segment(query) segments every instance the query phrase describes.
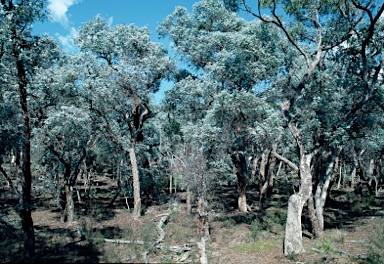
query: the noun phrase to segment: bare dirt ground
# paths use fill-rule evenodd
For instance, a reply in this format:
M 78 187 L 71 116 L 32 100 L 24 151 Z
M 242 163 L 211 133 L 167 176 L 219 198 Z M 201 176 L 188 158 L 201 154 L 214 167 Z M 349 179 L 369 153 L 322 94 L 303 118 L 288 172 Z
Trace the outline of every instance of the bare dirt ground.
M 102 202 L 84 205 L 78 203 L 76 221 L 72 223 L 61 223 L 60 213 L 56 206 L 49 203 L 49 199 L 40 202 L 39 207 L 33 212 L 36 240 L 37 263 L 142 263 L 144 259 L 143 253 L 146 252 L 146 258 L 149 263 L 199 263 L 199 257 L 196 245 L 197 241 L 197 220 L 194 207 L 191 214 L 187 216 L 185 203 L 181 193 L 174 198 L 163 204 L 148 206 L 139 220 L 132 219 L 131 214 L 126 205 L 124 197 L 118 198 L 113 207 L 107 207 L 116 184 L 108 177 L 98 179 L 100 193 L 109 197 Z M 357 214 L 342 208 L 330 208 L 326 210 L 326 230 L 322 238 L 312 240 L 308 231 L 304 231 L 304 245 L 307 251 L 298 256 L 284 256 L 283 251 L 285 201 L 271 198 L 271 202 L 263 213 L 241 213 L 231 207 L 220 207 L 218 201 L 231 205 L 223 199 L 234 199 L 229 193 L 233 190 L 232 196 L 236 195 L 236 187 L 229 187 L 212 202 L 210 217 L 210 238 L 206 244 L 209 263 L 267 263 L 367 263 L 362 257 L 369 253 L 368 245 L 384 228 L 384 217 L 371 213 L 383 209 L 382 204 L 373 208 L 366 207 L 364 213 Z M 18 215 L 14 209 L 15 201 L 4 196 L 0 198 L 5 201 L 1 208 L 0 228 L 2 236 L 0 254 L 0 263 L 22 262 L 22 239 Z M 166 233 L 162 242 L 152 247 L 161 234 L 156 227 L 161 219 L 167 219 L 160 227 Z M 80 227 L 86 239 L 82 241 L 77 231 Z M 345 206 L 351 208 L 355 206 L 356 200 Z M 339 201 L 346 203 L 339 194 Z M 251 192 L 249 201 L 254 198 Z

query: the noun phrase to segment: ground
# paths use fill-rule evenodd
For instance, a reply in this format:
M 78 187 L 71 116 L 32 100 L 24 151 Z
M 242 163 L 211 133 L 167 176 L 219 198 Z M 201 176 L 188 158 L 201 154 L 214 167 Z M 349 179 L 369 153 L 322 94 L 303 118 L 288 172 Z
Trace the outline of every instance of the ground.
M 115 202 L 113 207 L 108 206 L 109 199 L 97 199 L 104 202 L 77 206 L 76 221 L 72 223 L 61 223 L 59 208 L 47 199 L 41 201 L 37 209 L 32 214 L 35 226 L 37 261 L 41 263 L 62 263 L 66 262 L 89 263 L 135 263 L 143 261 L 143 253 L 147 252 L 146 258 L 149 263 L 199 263 L 199 256 L 197 250 L 197 228 L 196 207 L 188 216 L 183 193 L 178 193 L 165 203 L 148 206 L 143 210 L 143 216 L 137 220 L 133 219 L 123 197 Z M 210 226 L 210 239 L 206 242 L 207 255 L 210 263 L 323 263 L 364 263 L 365 259 L 352 258 L 366 256 L 369 252 L 370 241 L 378 236 L 384 225 L 384 218 L 380 213 L 383 208 L 381 201 L 369 204 L 365 201 L 353 200 L 340 192 L 330 199 L 333 203 L 329 204 L 326 211 L 326 230 L 322 238 L 311 239 L 308 231 L 304 231 L 304 244 L 306 252 L 298 256 L 284 256 L 283 249 L 284 228 L 286 199 L 276 194 L 270 197 L 270 201 L 263 212 L 241 213 L 231 206 L 231 202 L 227 202 L 225 208 L 218 200 L 233 199 L 236 194 L 236 187 L 224 187 L 211 202 L 209 218 Z M 0 226 L 3 238 L 1 242 L 0 261 L 4 263 L 22 261 L 22 241 L 18 216 L 14 208 L 15 200 L 8 199 L 1 208 Z M 111 197 L 116 184 L 110 177 L 100 177 L 97 186 L 99 193 Z M 154 243 L 159 237 L 161 232 L 156 228 L 161 218 L 166 220 L 160 227 L 165 233 L 164 239 L 153 248 Z M 248 203 L 252 206 L 252 199 L 257 200 L 250 191 Z M 84 240 L 78 235 L 77 228 L 84 232 Z M 344 204 L 346 208 L 341 208 L 339 203 Z M 303 225 L 306 230 L 306 222 L 304 218 Z

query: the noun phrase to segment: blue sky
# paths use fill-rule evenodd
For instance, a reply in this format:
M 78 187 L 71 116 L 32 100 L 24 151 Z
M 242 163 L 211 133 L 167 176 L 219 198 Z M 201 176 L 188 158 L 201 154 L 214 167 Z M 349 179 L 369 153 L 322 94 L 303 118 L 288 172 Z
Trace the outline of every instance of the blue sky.
M 164 20 L 166 16 L 174 11 L 176 6 L 183 6 L 192 12 L 192 7 L 196 0 L 48 0 L 48 9 L 51 15 L 50 19 L 42 23 L 37 23 L 33 25 L 33 29 L 34 33 L 39 35 L 45 33 L 57 39 L 60 46 L 70 52 L 74 52 L 73 39 L 78 29 L 82 24 L 91 20 L 97 15 L 101 15 L 105 19 L 109 19 L 112 25 L 125 24 L 134 24 L 140 27 L 147 26 L 151 33 L 152 41 L 161 42 L 169 49 L 169 44 L 166 39 L 160 40 L 157 35 L 156 30 L 157 26 Z M 163 92 L 171 87 L 171 83 L 164 82 L 161 90 L 156 95 L 156 102 L 159 102 L 163 97 Z
M 101 15 L 105 19 L 111 19 L 112 25 L 123 24 L 134 24 L 140 27 L 147 26 L 151 32 L 152 39 L 155 41 L 160 41 L 157 37 L 156 30 L 158 24 L 164 20 L 166 16 L 174 11 L 176 6 L 183 6 L 191 11 L 194 3 L 199 1 L 193 0 L 101 0 L 48 0 L 48 9 L 51 14 L 51 19 L 43 23 L 36 23 L 34 26 L 34 32 L 37 34 L 46 33 L 58 39 L 59 43 L 65 48 L 71 50 L 70 42 L 78 28 L 84 23 L 89 21 L 97 15 Z M 164 40 L 161 41 L 166 44 Z

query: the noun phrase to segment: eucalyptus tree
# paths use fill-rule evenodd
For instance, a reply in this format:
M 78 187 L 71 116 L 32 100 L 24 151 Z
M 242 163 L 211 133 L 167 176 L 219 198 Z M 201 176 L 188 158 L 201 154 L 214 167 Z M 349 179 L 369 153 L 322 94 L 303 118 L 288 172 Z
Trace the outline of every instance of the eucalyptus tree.
M 55 56 L 56 49 L 54 43 L 51 38 L 33 36 L 31 30 L 32 23 L 45 18 L 44 8 L 45 4 L 45 0 L 1 0 L 0 9 L 0 43 L 1 83 L 2 95 L 5 100 L 0 102 L 1 104 L 17 102 L 18 108 L 12 108 L 15 110 L 13 117 L 16 121 L 18 133 L 15 134 L 18 143 L 16 150 L 17 162 L 20 168 L 17 175 L 20 184 L 19 189 L 20 194 L 19 205 L 17 210 L 21 220 L 22 228 L 24 232 L 24 249 L 26 258 L 31 258 L 35 252 L 35 242 L 33 224 L 31 213 L 33 208 L 31 191 L 32 187 L 31 156 L 31 140 L 33 125 L 31 122 L 32 115 L 30 107 L 30 99 L 31 81 L 34 77 L 35 70 L 40 67 L 47 67 Z
M 73 189 L 75 185 L 82 165 L 87 156 L 90 144 L 92 141 L 92 123 L 88 113 L 82 109 L 72 105 L 68 106 L 59 106 L 55 109 L 51 109 L 49 113 L 41 132 L 46 134 L 45 135 L 44 143 L 52 154 L 51 163 L 56 159 L 62 164 L 64 183 L 59 182 L 59 186 L 64 189 L 62 193 L 66 196 L 64 201 L 59 201 L 63 204 L 62 213 L 62 221 L 66 221 L 70 222 L 74 221 L 74 212 Z
M 314 158 L 318 153 L 327 153 L 330 149 L 332 153 L 326 174 L 318 183 L 315 194 L 316 205 L 315 228 L 319 228 L 320 234 L 323 228 L 322 214 L 328 188 L 338 151 L 342 146 L 342 142 L 334 140 L 328 149 L 323 142 L 325 133 L 320 129 L 315 129 L 315 133 L 307 133 L 306 123 L 308 119 L 304 115 L 308 100 L 313 104 L 320 98 L 323 90 L 321 84 L 316 79 L 319 75 L 323 80 L 336 77 L 329 74 L 327 78 L 323 77 L 329 69 L 327 63 L 328 55 L 333 51 L 342 47 L 349 40 L 356 39 L 355 44 L 360 46 L 355 54 L 358 62 L 355 66 L 358 72 L 357 85 L 346 85 L 341 87 L 350 91 L 360 87 L 360 99 L 355 100 L 343 106 L 347 111 L 341 120 L 335 120 L 335 132 L 327 131 L 342 137 L 347 129 L 343 125 L 354 120 L 354 115 L 369 101 L 373 99 L 382 62 L 381 56 L 370 51 L 376 44 L 371 45 L 377 33 L 377 23 L 384 10 L 384 5 L 377 7 L 374 1 L 334 1 L 330 2 L 316 1 L 299 2 L 295 1 L 258 1 L 254 10 L 248 5 L 247 1 L 241 0 L 239 6 L 266 24 L 273 25 L 282 30 L 287 40 L 300 56 L 301 62 L 297 62 L 293 58 L 286 66 L 286 84 L 284 88 L 286 98 L 281 104 L 281 111 L 296 142 L 299 154 L 299 171 L 301 183 L 299 192 L 291 196 L 289 200 L 284 250 L 286 255 L 300 253 L 303 249 L 302 241 L 301 218 L 303 206 L 312 197 L 313 175 L 312 169 Z M 269 10 L 271 18 L 263 14 L 264 10 Z M 344 75 L 340 79 L 345 81 L 349 79 Z M 316 123 L 320 124 L 319 119 L 313 119 Z M 309 111 L 316 115 L 320 112 Z M 352 38 L 355 34 L 358 38 Z M 289 21 L 284 21 L 289 17 Z
M 81 27 L 75 40 L 76 45 L 80 48 L 84 68 L 82 81 L 83 93 L 88 101 L 90 109 L 102 119 L 106 130 L 115 144 L 130 157 L 133 180 L 134 198 L 134 210 L 133 214 L 136 219 L 141 213 L 140 183 L 135 150 L 138 144 L 142 143 L 144 139 L 144 123 L 154 115 L 150 103 L 151 95 L 158 91 L 161 81 L 168 77 L 174 66 L 167 54 L 165 49 L 161 44 L 152 42 L 147 28 L 139 28 L 133 25 L 123 25 L 111 26 L 99 17 L 95 18 Z
M 196 73 L 195 80 L 183 81 L 175 87 L 189 85 L 194 82 L 209 80 L 213 85 L 206 87 L 199 88 L 205 96 L 202 100 L 200 96 L 191 99 L 194 105 L 192 108 L 201 108 L 199 115 L 204 118 L 203 123 L 220 130 L 214 143 L 209 143 L 207 139 L 199 137 L 206 142 L 206 146 L 212 148 L 209 155 L 212 162 L 222 153 L 227 156 L 225 163 L 237 168 L 236 174 L 239 182 L 240 198 L 239 209 L 246 212 L 245 186 L 247 171 L 247 155 L 251 152 L 247 148 L 246 140 L 243 136 L 247 133 L 247 127 L 254 119 L 253 115 L 248 121 L 244 116 L 244 111 L 252 111 L 253 105 L 241 105 L 241 103 L 252 104 L 251 94 L 257 88 L 268 84 L 279 70 L 280 60 L 279 51 L 283 45 L 277 31 L 258 22 L 248 22 L 241 18 L 235 13 L 227 10 L 223 2 L 218 0 L 205 0 L 195 3 L 192 15 L 184 7 L 177 7 L 174 12 L 163 21 L 158 28 L 158 33 L 163 37 L 169 37 L 172 41 L 178 54 Z M 216 114 L 207 118 L 209 110 L 219 103 L 215 101 L 225 97 L 232 102 L 236 102 L 237 109 L 224 103 L 222 111 L 223 118 Z M 192 122 L 187 127 L 200 126 L 200 122 Z M 249 91 L 249 98 L 245 99 L 247 95 L 243 93 L 237 93 L 234 91 Z M 238 129 L 243 132 L 238 135 Z M 183 100 L 188 98 L 184 95 Z

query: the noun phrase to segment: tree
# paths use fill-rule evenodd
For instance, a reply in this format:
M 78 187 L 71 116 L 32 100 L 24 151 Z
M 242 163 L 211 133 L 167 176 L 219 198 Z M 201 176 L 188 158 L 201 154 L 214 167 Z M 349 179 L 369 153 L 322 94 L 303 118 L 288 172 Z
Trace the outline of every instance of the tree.
M 301 183 L 299 192 L 291 196 L 289 200 L 284 250 L 285 255 L 303 252 L 301 222 L 302 208 L 312 195 L 313 178 L 312 169 L 314 157 L 324 148 L 322 140 L 324 134 L 306 134 L 305 124 L 300 122 L 303 117 L 300 113 L 306 106 L 301 99 L 306 96 L 313 103 L 316 98 L 313 94 L 306 92 L 318 87 L 318 95 L 322 90 L 316 81 L 316 77 L 327 70 L 325 63 L 329 53 L 342 45 L 355 34 L 361 36 L 361 48 L 358 52 L 361 68 L 360 75 L 363 86 L 363 98 L 349 103 L 348 112 L 343 118 L 344 122 L 352 120 L 352 116 L 360 110 L 363 105 L 373 98 L 374 93 L 372 89 L 376 86 L 378 72 L 381 68 L 381 61 L 375 66 L 368 63 L 368 48 L 374 35 L 376 24 L 384 9 L 384 4 L 377 8 L 374 1 L 335 1 L 325 3 L 313 1 L 300 2 L 292 1 L 259 1 L 255 13 L 245 0 L 241 0 L 241 5 L 244 9 L 265 23 L 274 25 L 281 29 L 290 44 L 301 56 L 303 63 L 298 63 L 285 65 L 287 71 L 286 98 L 281 105 L 281 111 L 287 122 L 288 127 L 294 138 L 298 148 L 300 160 L 298 168 L 300 173 Z M 321 179 L 315 194 L 316 205 L 318 208 L 315 213 L 320 233 L 323 227 L 322 213 L 329 182 L 331 178 L 337 152 L 335 149 L 342 147 L 337 145 L 333 149 L 326 176 Z M 278 13 L 282 11 L 297 24 L 284 22 L 284 18 Z M 264 16 L 262 12 L 263 7 L 268 9 L 273 17 Z M 364 26 L 363 18 L 368 18 L 368 27 Z M 365 27 L 365 33 L 359 30 Z M 352 89 L 348 85 L 346 89 Z
M 65 201 L 60 201 L 64 205 L 62 209 L 62 220 L 70 222 L 74 221 L 74 211 L 73 190 L 80 172 L 80 168 L 87 156 L 89 150 L 89 146 L 92 141 L 92 124 L 88 113 L 83 110 L 85 109 L 78 108 L 72 105 L 73 106 L 61 106 L 51 112 L 46 120 L 43 128 L 47 138 L 46 141 L 47 147 L 64 168 L 63 179 L 64 177 L 64 184 L 60 184 L 60 186 L 64 185 Z M 51 163 L 54 160 L 52 156 Z
M 187 107 L 181 111 L 188 116 L 204 117 L 203 122 L 205 128 L 211 127 L 221 132 L 214 134 L 218 137 L 211 142 L 203 137 L 208 131 L 201 131 L 201 120 L 195 120 L 184 126 L 190 130 L 193 126 L 197 126 L 192 131 L 200 131 L 199 142 L 205 141 L 208 163 L 225 164 L 235 169 L 238 181 L 239 191 L 239 208 L 242 212 L 247 211 L 245 191 L 247 172 L 247 156 L 251 152 L 247 148 L 247 129 L 257 118 L 253 108 L 253 99 L 257 100 L 256 90 L 264 88 L 277 75 L 280 56 L 278 56 L 281 42 L 277 31 L 258 22 L 246 22 L 235 13 L 227 10 L 223 2 L 218 0 L 206 0 L 194 4 L 193 14 L 189 14 L 185 8 L 179 7 L 161 23 L 158 29 L 160 36 L 164 37 L 169 36 L 174 43 L 178 53 L 191 67 L 197 71 L 197 76 L 183 79 L 175 87 L 176 94 L 178 89 L 191 91 L 186 95 L 180 94 L 182 98 L 178 98 L 176 108 Z M 181 101 L 188 101 L 194 103 L 178 103 Z M 183 123 L 176 118 L 174 122 Z M 199 86 L 205 81 L 207 85 Z M 234 105 L 227 104 L 226 100 Z M 191 88 L 179 88 L 183 86 Z M 251 117 L 247 121 L 246 116 Z M 242 91 L 249 92 L 248 95 Z
M 173 64 L 166 54 L 166 50 L 159 43 L 154 43 L 150 40 L 149 31 L 145 28 L 139 28 L 133 25 L 118 25 L 113 27 L 99 17 L 98 17 L 81 27 L 75 42 L 83 53 L 82 55 L 84 70 L 83 86 L 84 90 L 83 95 L 88 101 L 90 109 L 102 119 L 111 139 L 122 151 L 129 154 L 133 178 L 134 200 L 134 210 L 133 214 L 136 219 L 141 213 L 141 204 L 139 174 L 135 149 L 144 139 L 144 123 L 153 116 L 150 104 L 150 95 L 157 91 L 162 80 L 168 77 L 173 68 Z
M 16 116 L 18 127 L 21 132 L 16 134 L 18 138 L 19 146 L 16 151 L 20 168 L 18 175 L 20 186 L 19 190 L 20 194 L 19 205 L 17 210 L 21 220 L 22 227 L 24 234 L 24 246 L 25 256 L 30 259 L 35 253 L 35 242 L 33 224 L 31 213 L 33 209 L 31 190 L 32 190 L 31 153 L 31 136 L 32 130 L 31 119 L 31 112 L 29 106 L 29 84 L 34 76 L 35 69 L 39 67 L 44 67 L 51 58 L 47 57 L 52 55 L 51 50 L 53 43 L 51 39 L 44 37 L 36 37 L 31 35 L 31 26 L 34 21 L 45 19 L 44 9 L 45 1 L 41 0 L 28 1 L 6 0 L 1 0 L 0 17 L 1 24 L 0 29 L 0 37 L 1 41 L 0 45 L 1 75 L 1 89 L 4 89 L 4 94 L 10 95 L 8 102 L 13 102 L 12 96 L 18 97 L 18 107 Z

